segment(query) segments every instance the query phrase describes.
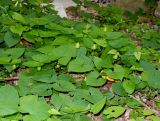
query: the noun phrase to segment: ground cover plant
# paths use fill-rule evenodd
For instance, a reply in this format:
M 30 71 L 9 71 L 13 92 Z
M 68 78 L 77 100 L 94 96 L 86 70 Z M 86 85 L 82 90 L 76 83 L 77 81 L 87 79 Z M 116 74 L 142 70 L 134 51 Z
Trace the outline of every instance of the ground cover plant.
M 84 18 L 75 21 L 64 18 L 60 18 L 52 8 L 50 4 L 40 5 L 42 3 L 48 3 L 48 1 L 36 0 L 17 0 L 13 1 L 7 0 L 0 0 L 0 24 L 1 28 L 0 37 L 0 121 L 7 121 L 89 121 L 93 120 L 114 121 L 120 117 L 126 120 L 137 121 L 143 121 L 147 120 L 154 121 L 159 121 L 160 97 L 159 98 L 160 80 L 160 32 L 151 28 L 148 24 L 143 23 L 138 20 L 127 20 L 116 8 L 112 7 L 117 17 L 108 13 L 109 17 L 104 19 L 103 24 L 97 19 L 95 22 Z M 160 21 L 157 17 L 155 21 Z

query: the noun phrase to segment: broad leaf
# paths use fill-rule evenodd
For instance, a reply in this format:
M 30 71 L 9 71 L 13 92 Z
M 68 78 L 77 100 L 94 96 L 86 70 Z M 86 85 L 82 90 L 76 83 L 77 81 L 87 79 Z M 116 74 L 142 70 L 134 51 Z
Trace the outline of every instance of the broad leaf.
M 25 49 L 23 48 L 13 48 L 9 49 L 8 48 L 5 52 L 4 50 L 4 54 L 6 54 L 6 55 L 11 57 L 12 58 L 20 58 L 18 57 L 22 56 L 23 52 L 24 54 Z
M 58 80 L 54 85 L 53 83 L 53 88 L 58 91 L 63 92 L 68 92 L 76 90 L 75 89 L 75 87 L 71 82 L 62 80 Z
M 106 102 L 106 98 L 104 98 L 92 106 L 90 111 L 94 114 L 98 114 L 102 109 L 104 106 Z
M 93 70 L 94 65 L 93 64 L 92 60 L 88 57 L 85 57 L 81 58 L 77 58 L 71 61 L 68 66 L 68 71 L 71 72 L 87 72 Z
M 107 39 L 111 40 L 120 38 L 123 34 L 124 33 L 118 32 L 108 32 L 106 33 Z
M 6 44 L 10 47 L 11 47 L 17 44 L 20 40 L 20 39 L 19 35 L 11 33 L 10 31 L 9 31 L 5 33 L 4 38 Z
M 33 94 L 40 96 L 48 96 L 52 95 L 52 88 L 51 90 L 52 86 L 51 84 L 41 83 L 39 84 L 33 85 L 31 90 L 30 90 L 32 95 Z
M 71 37 L 62 35 L 58 36 L 56 36 L 55 39 L 52 44 L 55 45 L 64 45 L 72 43 L 74 43 L 74 41 Z
M 26 61 L 28 62 L 24 62 L 23 65 L 29 67 L 39 67 L 43 65 L 44 64 L 36 61 Z
M 0 57 L 0 64 L 9 64 L 11 60 L 11 58 L 9 57 Z
M 19 97 L 18 94 L 17 90 L 13 87 L 11 86 L 2 86 L 0 89 L 0 116 L 4 116 L 13 114 L 17 112 L 18 112 Z
M 153 70 L 144 71 L 142 74 L 142 80 L 147 82 L 149 86 L 155 89 L 160 89 L 160 71 L 156 70 L 151 69 Z
M 106 69 L 108 70 L 104 70 L 104 73 L 106 73 L 106 75 L 113 79 L 118 79 L 122 80 L 125 75 L 125 69 L 120 65 L 115 64 L 114 66 L 114 70 L 113 71 L 111 70 Z
M 101 86 L 105 84 L 106 82 L 102 77 L 98 77 L 100 76 L 98 72 L 94 71 L 90 73 L 89 73 L 86 78 L 86 84 L 90 86 Z
M 135 84 L 131 81 L 127 81 L 126 79 L 123 83 L 123 87 L 127 93 L 132 94 L 134 92 L 135 88 Z
M 29 116 L 32 116 L 38 120 L 45 120 L 50 117 L 49 116 L 50 114 L 48 113 L 49 109 L 49 107 L 47 103 L 43 101 L 39 101 L 38 98 L 38 96 L 32 95 L 27 95 L 29 96 L 24 96 L 20 98 L 20 112 L 23 113 L 29 113 Z
M 113 47 L 113 48 L 117 48 L 118 49 L 123 47 L 126 46 L 131 43 L 131 42 L 129 38 L 120 38 L 118 39 L 117 39 L 109 41 L 109 45 Z
M 94 104 L 95 104 L 104 98 L 103 93 L 102 95 L 101 91 L 98 90 L 98 89 L 90 87 L 88 91 L 89 91 L 89 94 L 84 95 L 84 98 L 88 101 Z
M 58 100 L 62 103 L 60 104 L 63 105 L 62 111 L 66 113 L 72 113 L 81 112 L 85 112 L 89 110 L 90 106 L 88 104 L 84 103 L 84 101 L 83 100 L 79 100 L 73 101 L 72 98 L 63 94 L 59 94 L 58 98 L 61 100 Z
M 13 19 L 17 20 L 17 21 L 22 23 L 25 24 L 26 22 L 25 18 L 20 14 L 16 12 L 13 12 L 12 17 Z
M 103 114 L 108 116 L 106 117 L 108 118 L 116 118 L 120 116 L 125 112 L 125 108 L 124 108 L 120 106 L 112 106 L 104 110 Z
M 58 64 L 67 65 L 71 58 L 74 57 L 75 57 L 76 53 L 76 49 L 73 45 L 69 44 L 70 45 L 66 45 L 60 46 L 58 47 L 53 49 L 48 55 L 50 57 L 55 57 L 59 58 L 58 62 L 60 63 Z
M 33 60 L 41 63 L 51 63 L 49 62 L 53 61 L 57 59 L 57 57 L 51 56 L 49 56 L 45 54 L 36 54 L 38 55 L 33 55 L 32 58 Z
M 29 30 L 29 28 L 25 26 L 20 25 L 22 24 L 17 24 L 15 25 L 10 27 L 11 32 L 15 33 L 16 34 L 21 35 L 23 31 L 25 31 Z
M 154 114 L 154 111 L 149 109 L 145 110 L 143 110 L 143 114 L 144 116 L 148 116 Z
M 34 80 L 42 82 L 51 83 L 55 82 L 57 80 L 52 80 L 55 79 L 51 77 L 56 76 L 55 72 L 51 70 L 41 70 L 43 71 L 38 71 L 33 73 L 31 78 Z
M 112 88 L 113 92 L 117 94 L 117 95 L 124 96 L 126 93 L 121 82 L 117 82 L 112 84 Z
M 107 43 L 105 39 L 93 39 L 94 42 L 99 45 L 103 47 L 106 47 L 107 45 Z

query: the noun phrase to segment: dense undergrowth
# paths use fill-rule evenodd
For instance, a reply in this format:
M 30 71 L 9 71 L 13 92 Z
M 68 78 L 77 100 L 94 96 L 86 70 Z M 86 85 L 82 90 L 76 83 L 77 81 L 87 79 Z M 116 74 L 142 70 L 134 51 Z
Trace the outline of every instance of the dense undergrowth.
M 122 15 L 117 8 L 112 7 L 114 11 L 112 16 L 108 10 L 108 18 L 106 17 L 101 25 L 97 18 L 94 22 L 88 19 L 83 18 L 78 21 L 69 20 L 58 16 L 55 11 L 51 9 L 51 5 L 40 6 L 41 0 L 14 1 L 6 0 L 1 0 L 0 5 L 0 25 L 1 29 L 0 36 L 0 87 L 0 121 L 17 121 L 21 120 L 26 121 L 89 121 L 96 116 L 100 116 L 103 121 L 110 121 L 114 120 L 125 113 L 125 111 L 130 111 L 130 121 L 143 121 L 147 118 L 153 121 L 160 121 L 157 112 L 160 107 L 160 99 L 159 95 L 160 83 L 160 32 L 153 29 L 147 24 L 126 19 Z M 76 79 L 77 75 L 80 75 L 80 79 Z M 154 103 L 148 104 L 150 100 Z

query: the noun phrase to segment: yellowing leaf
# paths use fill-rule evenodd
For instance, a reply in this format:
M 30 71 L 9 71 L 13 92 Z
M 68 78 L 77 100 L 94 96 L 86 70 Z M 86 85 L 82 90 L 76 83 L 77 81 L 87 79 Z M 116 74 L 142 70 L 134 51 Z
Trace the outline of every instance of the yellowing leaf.
M 62 114 L 55 109 L 53 108 L 48 111 L 48 112 L 53 115 L 58 115 Z
M 103 47 L 106 47 L 107 45 L 107 43 L 105 39 L 93 39 L 94 42 L 99 45 Z
M 134 52 L 134 55 L 138 61 L 140 60 L 141 56 L 141 52 Z

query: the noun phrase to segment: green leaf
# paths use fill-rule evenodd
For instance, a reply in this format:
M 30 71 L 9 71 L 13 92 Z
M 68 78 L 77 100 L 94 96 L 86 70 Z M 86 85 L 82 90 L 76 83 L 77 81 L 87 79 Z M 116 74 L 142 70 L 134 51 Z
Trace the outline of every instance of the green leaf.
M 33 5 L 40 5 L 40 3 L 43 3 L 43 0 L 29 0 L 29 3 Z
M 16 34 L 14 34 L 9 31 L 5 33 L 4 38 L 6 44 L 10 47 L 11 47 L 17 44 L 20 40 L 20 36 Z
M 125 80 L 123 83 L 123 87 L 127 93 L 132 94 L 134 92 L 135 88 L 135 84 L 131 81 Z
M 58 36 L 56 36 L 54 42 L 53 40 L 53 45 L 64 45 L 69 44 L 74 42 L 74 41 L 71 37 L 62 35 Z
M 63 105 L 62 111 L 66 113 L 71 113 L 84 112 L 88 111 L 90 108 L 91 107 L 87 104 L 83 102 L 85 101 L 82 100 L 79 100 L 73 101 L 72 98 L 63 94 L 59 94 L 60 100 Z
M 126 97 L 125 100 L 126 103 L 129 107 L 134 109 L 135 108 L 139 108 L 141 105 L 138 101 L 128 97 Z
M 110 39 L 114 40 L 112 39 L 117 39 L 121 37 L 123 34 L 124 33 L 118 32 L 108 32 L 106 33 L 107 39 L 112 40 Z
M 125 108 L 124 108 L 120 106 L 112 106 L 108 108 L 103 111 L 103 114 L 108 116 L 106 117 L 108 118 L 116 118 L 120 116 L 125 112 Z
M 96 71 L 92 71 L 94 72 L 89 73 L 86 78 L 86 84 L 90 86 L 101 86 L 105 84 L 107 82 L 102 78 L 98 76 L 100 76 L 98 72 Z
M 71 58 L 74 57 L 75 57 L 76 53 L 76 49 L 73 45 L 69 44 L 61 46 L 60 46 L 56 48 L 55 48 L 48 54 L 50 58 L 51 57 L 55 57 L 59 58 L 58 62 L 60 63 L 58 64 L 67 65 Z
M 121 38 L 117 39 L 109 41 L 109 45 L 113 47 L 113 48 L 117 48 L 118 49 L 126 46 L 131 43 L 130 39 L 128 38 Z
M 156 100 L 156 106 L 159 110 L 160 108 L 160 100 Z
M 59 108 L 60 110 L 63 104 L 63 100 L 61 100 L 61 96 L 60 98 L 59 94 L 52 93 L 54 94 L 51 96 L 51 104 L 54 105 L 55 109 L 59 110 Z
M 122 82 L 117 82 L 112 84 L 112 88 L 113 92 L 117 94 L 117 95 L 124 96 L 126 93 L 123 87 Z
M 54 37 L 59 34 L 59 32 L 53 31 L 49 31 L 37 30 L 39 36 L 42 37 Z
M 147 70 L 149 71 L 144 71 L 142 74 L 142 80 L 147 82 L 149 86 L 155 89 L 160 89 L 160 80 L 159 82 L 160 78 L 160 71 L 156 70 Z
M 94 59 L 94 63 L 97 69 L 101 69 L 103 65 L 103 61 L 102 58 L 99 58 L 95 56 Z
M 54 37 L 60 34 L 59 32 L 53 31 L 41 31 L 39 33 L 41 38 L 42 37 Z
M 0 64 L 9 64 L 11 60 L 11 58 L 9 57 L 0 57 Z
M 20 14 L 16 12 L 13 12 L 12 17 L 14 19 L 21 23 L 25 24 L 26 22 L 25 18 Z
M 158 116 L 149 116 L 150 121 L 160 121 L 160 117 Z
M 143 114 L 144 116 L 148 116 L 154 114 L 154 112 L 152 110 L 148 109 L 147 110 L 143 110 Z
M 46 46 L 43 46 L 37 49 L 37 51 L 41 52 L 42 53 L 47 54 L 51 52 L 52 50 L 53 52 L 54 46 L 48 45 L 44 45 Z
M 15 25 L 14 25 L 10 27 L 11 32 L 16 34 L 21 35 L 23 31 L 25 31 L 29 30 L 29 28 L 25 26 L 20 25 L 22 24 L 17 24 Z
M 8 50 L 4 51 L 4 55 L 5 53 L 6 55 L 11 57 L 12 59 L 16 59 L 22 56 L 25 50 L 25 48 L 9 48 L 11 49 L 6 49 Z
M 62 120 L 55 118 L 51 118 L 47 119 L 47 121 L 62 121 Z
M 26 115 L 23 117 L 23 121 L 40 121 L 39 118 L 36 117 L 32 115 Z
M 103 47 L 106 47 L 107 45 L 107 43 L 105 39 L 93 39 L 94 42 L 99 45 Z
M 71 82 L 62 80 L 58 80 L 54 85 L 53 83 L 53 88 L 58 91 L 63 92 L 68 92 L 76 90 L 75 89 L 75 87 Z
M 30 32 L 24 32 L 23 34 L 23 38 L 27 41 L 33 43 L 35 43 L 36 39 L 35 41 L 35 35 L 34 35 Z
M 49 62 L 53 61 L 57 59 L 57 57 L 49 56 L 45 54 L 36 54 L 38 55 L 33 55 L 32 58 L 33 60 L 41 63 L 51 63 Z
M 29 96 L 24 96 L 20 98 L 20 112 L 23 113 L 29 113 L 29 116 L 32 116 L 38 120 L 45 120 L 50 117 L 49 116 L 50 114 L 48 113 L 49 109 L 49 107 L 47 103 L 43 101 L 39 101 L 38 98 L 38 96 L 32 95 L 27 95 Z
M 7 86 L 2 86 L 0 89 L 0 116 L 4 116 L 13 114 L 17 112 L 18 110 L 19 98 L 18 93 L 14 87 L 6 85 Z
M 85 95 L 84 98 L 90 102 L 94 104 L 98 102 L 104 98 L 103 94 L 101 93 L 102 92 L 97 89 L 92 87 L 90 87 L 89 90 L 89 95 Z
M 124 78 L 125 74 L 125 69 L 120 65 L 115 64 L 114 66 L 114 70 L 113 71 L 111 70 L 106 69 L 108 70 L 104 70 L 104 73 L 108 76 L 113 79 L 118 79 L 122 80 Z
M 52 86 L 51 84 L 41 83 L 39 84 L 32 85 L 32 89 L 30 90 L 32 94 L 34 94 L 40 96 L 50 96 L 52 93 L 52 88 L 51 90 Z
M 43 65 L 44 64 L 36 61 L 26 61 L 28 62 L 24 62 L 23 65 L 29 67 L 39 67 Z
M 106 102 L 106 98 L 104 98 L 92 106 L 90 111 L 94 114 L 98 114 L 102 109 L 104 106 Z
M 68 71 L 71 72 L 87 72 L 93 70 L 94 65 L 93 64 L 92 60 L 88 57 L 85 57 L 81 58 L 77 58 L 71 61 L 68 66 Z
M 31 78 L 34 80 L 41 82 L 52 83 L 56 80 L 52 80 L 52 77 L 55 76 L 55 72 L 52 70 L 41 70 L 43 71 L 38 71 L 33 73 Z

